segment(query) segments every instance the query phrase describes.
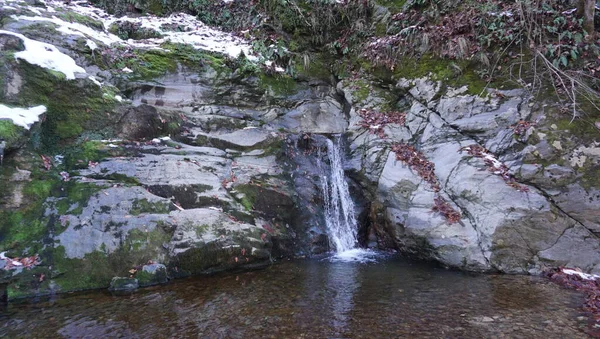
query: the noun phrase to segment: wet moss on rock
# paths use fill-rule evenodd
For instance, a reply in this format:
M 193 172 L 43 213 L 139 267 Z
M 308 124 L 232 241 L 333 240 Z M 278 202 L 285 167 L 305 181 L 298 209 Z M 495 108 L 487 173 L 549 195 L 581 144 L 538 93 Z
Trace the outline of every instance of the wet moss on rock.
M 46 118 L 42 125 L 40 140 L 34 141 L 34 146 L 42 147 L 48 149 L 57 149 L 63 141 L 72 139 L 85 131 L 105 131 L 113 125 L 115 119 L 111 115 L 116 103 L 109 98 L 104 97 L 104 93 L 102 89 L 87 79 L 67 80 L 42 68 L 24 63 L 20 63 L 19 72 L 24 81 L 19 98 L 19 105 L 26 106 L 44 105 L 47 109 Z
M 100 31 L 104 31 L 104 24 L 100 21 L 94 19 L 88 16 L 66 10 L 57 13 L 57 17 L 64 20 L 68 22 L 77 23 L 81 24 Z

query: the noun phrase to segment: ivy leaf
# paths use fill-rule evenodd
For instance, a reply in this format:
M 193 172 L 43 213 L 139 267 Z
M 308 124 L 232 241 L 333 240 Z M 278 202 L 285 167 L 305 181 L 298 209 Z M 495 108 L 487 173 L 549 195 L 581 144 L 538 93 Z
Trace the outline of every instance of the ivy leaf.
M 561 63 L 566 67 L 568 65 L 568 61 L 566 56 L 565 55 L 561 55 L 560 58 Z
M 574 49 L 573 48 L 570 52 L 571 59 L 576 60 L 577 58 L 577 51 Z

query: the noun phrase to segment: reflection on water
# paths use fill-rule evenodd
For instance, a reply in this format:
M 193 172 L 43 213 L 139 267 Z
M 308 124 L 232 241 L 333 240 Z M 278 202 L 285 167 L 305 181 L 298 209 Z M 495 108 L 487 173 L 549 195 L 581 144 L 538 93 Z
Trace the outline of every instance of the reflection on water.
M 332 326 L 336 335 L 342 334 L 347 327 L 354 305 L 354 294 L 359 289 L 360 285 L 357 279 L 357 275 L 358 265 L 346 265 L 339 263 L 333 263 L 328 271 L 326 286 L 326 290 L 331 292 L 331 316 Z
M 0 337 L 63 337 L 67 338 L 96 337 L 159 338 L 176 337 L 229 338 L 485 338 L 493 337 L 550 338 L 586 338 L 581 329 L 586 323 L 576 320 L 582 296 L 535 277 L 488 275 L 475 275 L 449 271 L 392 257 L 366 263 L 322 260 L 311 260 L 281 263 L 259 271 L 180 280 L 170 285 L 146 289 L 129 296 L 115 296 L 102 292 L 60 296 L 51 301 L 11 304 L 0 316 Z

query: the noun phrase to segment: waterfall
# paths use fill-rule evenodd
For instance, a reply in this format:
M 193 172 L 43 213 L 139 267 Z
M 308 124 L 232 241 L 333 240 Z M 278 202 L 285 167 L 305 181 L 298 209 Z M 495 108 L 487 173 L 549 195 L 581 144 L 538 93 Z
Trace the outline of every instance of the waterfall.
M 329 172 L 322 170 L 321 181 L 320 179 L 324 203 L 324 210 L 326 226 L 329 233 L 330 244 L 340 253 L 355 248 L 357 241 L 357 222 L 355 218 L 355 213 L 354 204 L 350 196 L 348 186 L 346 182 L 343 167 L 343 159 L 340 144 L 340 137 L 335 135 L 334 140 L 327 139 L 327 153 L 330 163 L 330 168 Z

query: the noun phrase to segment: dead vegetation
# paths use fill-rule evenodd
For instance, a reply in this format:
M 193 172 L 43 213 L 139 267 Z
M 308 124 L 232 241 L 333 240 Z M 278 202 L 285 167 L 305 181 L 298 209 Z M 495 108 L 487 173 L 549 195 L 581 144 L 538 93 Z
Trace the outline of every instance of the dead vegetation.
M 432 189 L 437 193 L 434 199 L 434 205 L 431 210 L 441 213 L 445 217 L 449 224 L 459 223 L 461 219 L 461 214 L 452 207 L 439 193 L 441 189 L 439 180 L 435 174 L 435 164 L 427 159 L 422 152 L 416 150 L 413 146 L 403 143 L 397 143 L 392 146 L 392 150 L 396 155 L 396 159 L 405 163 L 422 178 L 425 182 L 429 183 Z
M 475 157 L 483 159 L 485 164 L 490 172 L 501 177 L 505 182 L 508 185 L 514 188 L 519 191 L 523 192 L 527 192 L 530 190 L 525 186 L 518 183 L 510 172 L 507 166 L 495 158 L 488 150 L 481 146 L 476 144 L 475 144 L 464 147 L 460 149 L 461 152 L 466 150 L 468 154 Z
M 385 126 L 389 124 L 397 124 L 403 126 L 405 123 L 406 117 L 406 113 L 396 111 L 388 112 L 381 112 L 369 109 L 359 109 L 359 115 L 361 116 L 360 127 L 367 129 L 371 133 L 376 135 L 381 138 L 386 138 L 384 130 Z

